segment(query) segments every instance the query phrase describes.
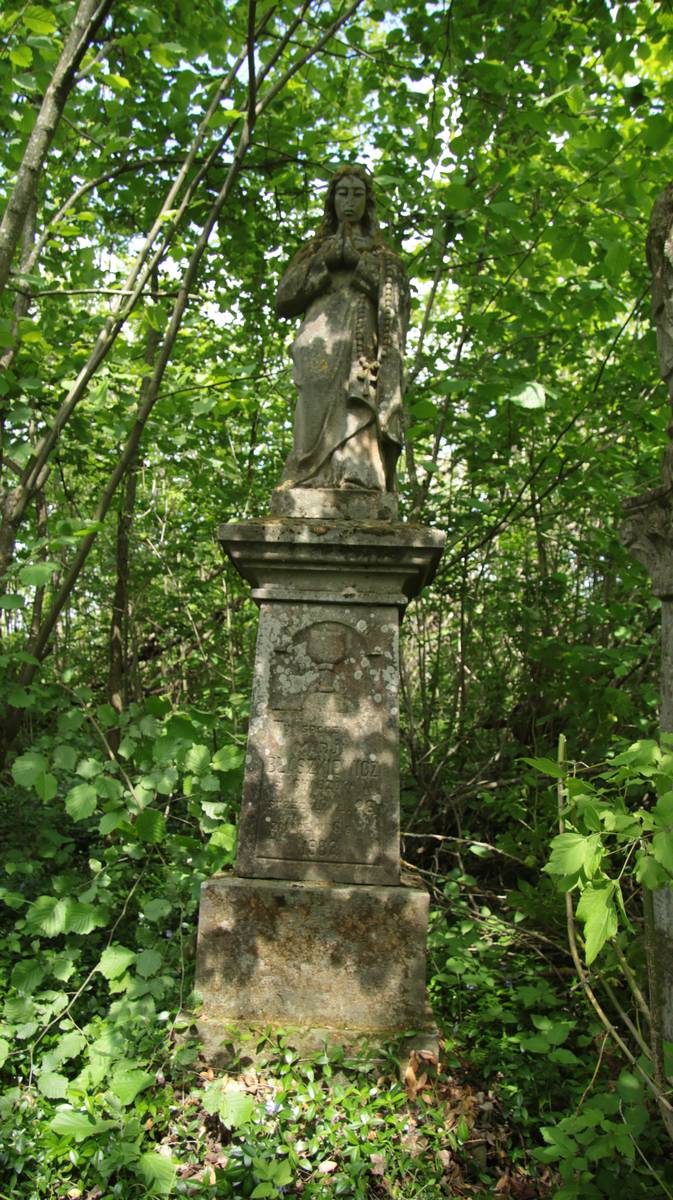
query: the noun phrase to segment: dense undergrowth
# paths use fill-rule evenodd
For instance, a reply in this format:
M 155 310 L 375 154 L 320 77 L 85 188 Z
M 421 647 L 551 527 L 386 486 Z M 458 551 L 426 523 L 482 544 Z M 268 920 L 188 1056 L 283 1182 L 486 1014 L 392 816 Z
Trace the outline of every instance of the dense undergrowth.
M 432 888 L 429 990 L 440 1034 L 438 1059 L 431 1049 L 409 1055 L 405 1045 L 334 1047 L 303 1057 L 293 1047 L 291 1031 L 268 1030 L 231 1050 L 225 1068 L 216 1070 L 201 1056 L 188 1021 L 199 889 L 202 879 L 232 864 L 243 749 L 239 711 L 218 722 L 196 710 L 173 711 L 156 697 L 123 716 L 117 756 L 108 749 L 109 730 L 117 719 L 109 705 L 96 706 L 87 690 L 69 694 L 44 686 L 42 708 L 51 711 L 50 728 L 12 761 L 4 794 L 3 932 L 0 965 L 4 1001 L 0 1031 L 4 1091 L 0 1103 L 0 1195 L 3 1200 L 133 1200 L 147 1195 L 395 1198 L 457 1196 L 591 1200 L 621 1190 L 633 1198 L 669 1196 L 673 1178 L 654 1105 L 647 1099 L 642 1074 L 616 1055 L 605 1029 L 585 1006 L 566 944 L 558 895 L 532 851 L 523 858 L 470 839 L 407 838 L 405 853 Z

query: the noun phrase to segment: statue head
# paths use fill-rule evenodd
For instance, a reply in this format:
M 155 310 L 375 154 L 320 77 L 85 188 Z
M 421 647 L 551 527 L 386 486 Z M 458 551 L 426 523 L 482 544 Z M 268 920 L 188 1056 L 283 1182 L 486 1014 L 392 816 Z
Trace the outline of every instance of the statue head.
M 375 201 L 373 181 L 368 171 L 363 167 L 357 164 L 348 164 L 339 168 L 332 177 L 329 184 L 325 203 L 323 219 L 319 233 L 320 237 L 327 237 L 336 233 L 339 224 L 336 212 L 335 201 L 335 194 L 340 181 L 348 177 L 359 180 L 364 184 L 366 192 L 365 212 L 361 222 L 363 233 L 373 237 L 379 237 L 375 208 Z

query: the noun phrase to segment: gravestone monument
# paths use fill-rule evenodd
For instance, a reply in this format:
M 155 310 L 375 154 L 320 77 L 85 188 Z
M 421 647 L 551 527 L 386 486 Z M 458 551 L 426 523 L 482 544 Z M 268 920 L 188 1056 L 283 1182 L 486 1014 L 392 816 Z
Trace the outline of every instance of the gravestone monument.
M 235 875 L 215 876 L 202 885 L 195 986 L 204 1004 L 198 1029 L 211 1052 L 230 1027 L 275 1025 L 324 1030 L 345 1036 L 426 1029 L 425 960 L 428 896 L 415 880 L 401 879 L 399 848 L 399 624 L 406 605 L 432 578 L 444 544 L 444 533 L 399 521 L 394 471 L 402 441 L 403 356 L 410 293 L 403 264 L 378 233 L 371 179 L 361 167 L 349 166 L 338 171 L 329 185 L 322 225 L 289 263 L 277 292 L 278 316 L 303 319 L 291 348 L 297 396 L 293 448 L 266 517 L 223 525 L 219 540 L 237 570 L 250 585 L 260 613 Z
M 650 576 L 654 593 L 661 601 L 660 725 L 662 733 L 673 734 L 673 440 L 664 450 L 661 485 L 627 501 L 624 507 L 624 519 L 621 531 L 622 540 L 635 558 L 645 566 Z M 661 377 L 666 382 L 673 409 L 673 183 L 654 201 L 647 243 L 647 257 L 652 279 L 652 316 L 655 325 Z M 646 921 L 650 943 L 647 956 L 651 1007 L 655 1025 L 652 1036 L 662 1035 L 666 1040 L 673 1041 L 673 888 L 666 886 L 649 893 L 645 889 Z M 668 428 L 669 437 L 673 439 L 673 420 Z

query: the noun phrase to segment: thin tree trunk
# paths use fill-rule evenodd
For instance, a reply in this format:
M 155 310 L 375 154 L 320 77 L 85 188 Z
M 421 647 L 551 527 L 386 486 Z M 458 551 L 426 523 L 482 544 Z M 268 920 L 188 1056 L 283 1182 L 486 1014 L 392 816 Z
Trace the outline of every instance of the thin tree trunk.
M 44 95 L 38 116 L 28 141 L 0 226 L 0 293 L 4 290 L 8 280 L 15 251 L 20 239 L 28 212 L 35 201 L 42 169 L 70 93 L 75 83 L 77 69 L 99 26 L 111 8 L 114 0 L 81 0 L 52 77 Z
M 108 688 L 109 702 L 117 714 L 121 714 L 128 702 L 128 664 L 129 592 L 129 558 L 130 536 L 135 506 L 137 487 L 137 451 L 130 461 L 118 517 L 116 544 L 116 579 L 112 607 Z M 149 367 L 153 366 L 159 341 L 159 332 L 150 327 L 147 334 L 145 362 Z M 120 729 L 114 728 L 108 732 L 108 741 L 113 752 L 117 751 L 120 740 Z M 150 381 L 150 375 L 143 377 L 140 396 L 141 406 Z M 154 290 L 159 290 L 156 277 L 153 282 Z

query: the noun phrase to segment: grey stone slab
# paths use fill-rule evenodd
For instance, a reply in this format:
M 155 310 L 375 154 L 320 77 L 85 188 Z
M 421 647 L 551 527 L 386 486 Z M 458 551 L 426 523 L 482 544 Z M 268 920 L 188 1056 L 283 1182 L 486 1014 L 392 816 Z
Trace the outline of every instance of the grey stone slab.
M 398 502 L 395 493 L 354 489 L 303 487 L 296 486 L 291 488 L 278 487 L 271 493 L 271 515 L 302 519 L 311 518 L 364 521 L 396 521 L 398 517 Z
M 425 989 L 428 895 L 418 886 L 386 887 L 340 886 L 216 876 L 202 884 L 195 989 L 211 1031 L 220 1022 L 223 1029 L 229 1024 L 291 1026 L 379 1033 L 426 1029 L 428 1024 Z
M 269 602 L 261 604 L 236 867 L 239 874 L 258 877 L 392 884 L 399 881 L 399 782 L 398 615 L 395 607 Z
M 336 603 L 388 603 L 403 608 L 433 578 L 444 547 L 445 533 L 422 526 L 393 521 L 365 521 L 266 517 L 243 522 L 232 522 L 221 526 L 219 537 L 223 548 L 243 578 L 252 584 L 254 599 L 329 599 Z

